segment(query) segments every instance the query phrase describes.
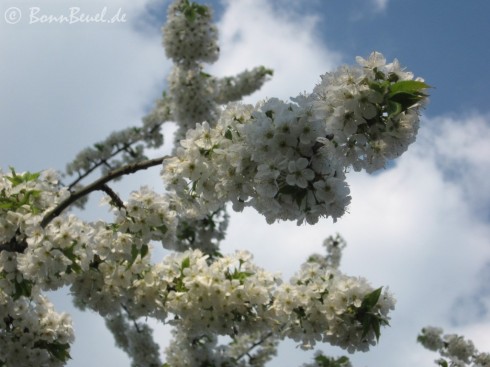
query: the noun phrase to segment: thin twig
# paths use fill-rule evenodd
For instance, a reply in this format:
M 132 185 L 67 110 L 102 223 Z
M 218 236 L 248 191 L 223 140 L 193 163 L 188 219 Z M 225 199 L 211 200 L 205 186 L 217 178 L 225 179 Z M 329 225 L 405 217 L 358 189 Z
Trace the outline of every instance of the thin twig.
M 78 200 L 94 191 L 103 190 L 103 186 L 108 182 L 116 178 L 126 175 L 161 164 L 168 156 L 157 158 L 131 164 L 122 167 L 108 173 L 94 182 L 71 194 L 68 198 L 63 201 L 55 208 L 45 216 L 41 222 L 41 226 L 44 228 L 56 217 L 60 215 L 64 210 Z
M 268 333 L 264 335 L 264 336 L 255 343 L 253 344 L 245 351 L 237 357 L 235 359 L 237 362 L 242 358 L 247 355 L 250 359 L 252 358 L 249 353 L 256 347 L 260 345 L 274 334 L 271 332 Z
M 93 161 L 94 165 L 88 169 L 82 174 L 78 173 L 79 177 L 69 184 L 68 187 L 70 190 L 82 180 L 85 178 L 98 168 L 103 165 L 108 165 L 108 160 L 113 158 L 120 153 L 128 150 L 126 149 L 131 148 L 131 145 L 138 143 L 145 139 L 143 135 L 142 137 L 126 143 L 122 144 L 122 146 L 114 145 L 117 149 L 111 153 L 108 158 L 101 159 L 97 162 L 98 161 Z M 162 126 L 164 122 L 160 122 L 162 123 L 157 124 L 152 128 L 151 128 L 147 134 L 150 134 L 157 130 Z
M 136 319 L 133 318 L 128 309 L 124 304 L 121 304 L 122 309 L 125 311 L 129 320 L 132 321 L 135 328 L 138 333 L 141 333 L 141 330 L 136 320 Z

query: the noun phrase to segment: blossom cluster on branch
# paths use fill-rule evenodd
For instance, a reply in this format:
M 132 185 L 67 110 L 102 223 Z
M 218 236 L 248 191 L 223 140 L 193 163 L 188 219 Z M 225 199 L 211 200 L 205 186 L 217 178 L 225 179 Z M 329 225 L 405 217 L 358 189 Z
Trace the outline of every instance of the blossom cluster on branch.
M 48 319 L 60 317 L 64 320 L 62 331 L 55 332 L 52 325 L 43 323 L 35 305 L 43 302 L 42 292 L 69 285 L 77 306 L 83 309 L 90 308 L 108 319 L 115 328 L 120 322 L 121 306 L 133 319 L 150 316 L 177 326 L 189 337 L 195 338 L 203 332 L 234 337 L 256 333 L 274 333 L 281 338 L 292 338 L 305 348 L 310 348 L 320 341 L 338 345 L 350 351 L 365 350 L 379 338 L 380 326 L 387 324 L 394 302 L 390 294 L 371 287 L 364 279 L 349 277 L 325 266 L 326 261 L 309 260 L 290 282 L 283 284 L 279 277 L 254 265 L 250 253 L 238 252 L 234 255 L 210 257 L 199 250 L 190 250 L 165 257 L 161 262 L 155 264 L 150 261 L 151 241 L 173 242 L 177 233 L 177 216 L 163 196 L 144 188 L 133 193 L 129 201 L 113 208 L 115 215 L 113 223 L 87 223 L 70 214 L 58 216 L 48 223 L 43 223 L 43 218 L 70 193 L 61 188 L 51 170 L 41 175 L 12 172 L 0 175 L 1 209 L 3 250 L 0 258 L 1 298 L 4 317 L 1 334 L 6 345 L 19 345 L 37 355 L 42 352 L 58 364 L 66 361 L 73 331 L 66 315 L 57 316 L 50 308 L 46 309 Z M 9 362 L 9 349 L 1 349 L 0 361 Z M 24 327 L 25 319 L 38 320 L 38 326 Z M 32 305 L 18 311 L 19 303 Z M 56 338 L 46 340 L 45 335 L 55 333 Z M 29 334 L 29 338 L 19 338 L 19 333 Z M 34 332 L 44 327 L 50 330 Z
M 342 216 L 351 200 L 345 174 L 349 167 L 372 172 L 384 167 L 388 161 L 399 157 L 415 139 L 419 121 L 419 112 L 426 96 L 423 91 L 429 86 L 402 69 L 397 61 L 387 64 L 381 53 L 373 52 L 368 59 L 358 58 L 359 67 L 343 67 L 335 72 L 323 75 L 321 83 L 308 95 L 300 95 L 288 102 L 272 98 L 255 105 L 231 104 L 224 110 L 215 126 L 206 121 L 187 131 L 185 138 L 181 140 L 175 156 L 165 160 L 162 174 L 168 190 L 176 192 L 182 207 L 194 216 L 216 210 L 230 200 L 235 210 L 241 210 L 245 206 L 251 206 L 264 215 L 269 223 L 279 220 L 296 220 L 301 224 L 304 220 L 313 225 L 321 217 L 332 217 L 334 221 Z
M 462 336 L 454 334 L 447 334 L 443 335 L 443 329 L 429 326 L 422 329 L 421 334 L 417 337 L 417 341 L 421 343 L 428 350 L 439 352 L 441 357 L 434 362 L 442 367 L 486 367 L 490 366 L 490 353 L 479 353 L 471 340 L 467 340 Z

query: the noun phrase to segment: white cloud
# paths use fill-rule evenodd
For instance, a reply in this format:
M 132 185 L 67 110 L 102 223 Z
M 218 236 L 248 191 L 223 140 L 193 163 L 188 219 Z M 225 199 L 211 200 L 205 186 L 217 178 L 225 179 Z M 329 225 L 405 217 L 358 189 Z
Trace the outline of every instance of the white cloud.
M 448 180 L 460 184 L 464 192 L 464 196 L 473 208 L 477 208 L 477 213 L 490 219 L 490 190 L 480 190 L 476 188 L 484 188 L 487 184 L 488 177 L 486 172 L 490 166 L 490 131 L 489 127 L 490 115 L 481 115 L 477 113 L 472 113 L 462 118 L 464 123 L 461 123 L 461 118 L 451 117 L 440 117 L 428 120 L 427 123 L 433 130 L 436 157 L 438 164 L 443 170 Z
M 386 9 L 388 5 L 389 0 L 372 0 L 373 3 L 377 11 L 382 11 L 386 10 Z
M 137 124 L 162 84 L 168 62 L 164 61 L 164 55 L 159 39 L 149 39 L 134 32 L 129 22 L 140 14 L 143 1 L 134 2 L 118 0 L 108 6 L 110 12 L 120 8 L 127 14 L 128 24 L 93 24 L 30 24 L 26 21 L 12 26 L 0 21 L 0 43 L 2 47 L 0 82 L 3 87 L 0 91 L 2 103 L 2 126 L 8 126 L 11 136 L 1 147 L 2 165 L 14 165 L 33 170 L 49 167 L 61 168 L 67 160 L 88 144 L 104 137 L 115 129 Z M 43 14 L 68 14 L 70 6 L 64 2 L 46 2 L 40 5 Z M 87 13 L 94 14 L 102 9 L 102 5 L 87 1 L 69 4 L 78 5 Z M 25 14 L 34 2 L 25 2 L 17 5 Z M 49 151 L 53 152 L 49 157 L 25 152 L 25 146 L 32 152 Z M 58 153 L 46 148 L 56 146 Z
M 253 95 L 248 101 L 256 101 L 260 98 L 275 97 L 286 99 L 305 91 L 311 91 L 316 82 L 320 81 L 319 76 L 340 63 L 340 54 L 327 48 L 324 43 L 315 32 L 315 27 L 319 19 L 313 15 L 301 17 L 287 11 L 287 7 L 275 8 L 267 0 L 249 0 L 237 1 L 227 0 L 226 5 L 226 10 L 219 24 L 221 56 L 219 62 L 211 67 L 212 72 L 217 75 L 232 75 L 255 66 L 263 65 L 274 70 L 273 80 L 266 84 L 261 91 Z

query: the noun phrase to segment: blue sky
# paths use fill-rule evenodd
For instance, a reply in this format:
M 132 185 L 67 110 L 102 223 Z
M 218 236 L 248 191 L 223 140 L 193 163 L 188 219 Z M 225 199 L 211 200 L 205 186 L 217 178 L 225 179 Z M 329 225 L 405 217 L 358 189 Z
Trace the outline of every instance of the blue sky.
M 356 55 L 366 56 L 373 50 L 381 51 L 389 59 L 398 58 L 402 64 L 433 86 L 430 103 L 424 112 L 419 139 L 395 165 L 375 176 L 360 174 L 349 175 L 353 201 L 348 214 L 335 224 L 325 220 L 313 227 L 284 223 L 269 226 L 253 210 L 233 215 L 223 252 L 232 252 L 235 248 L 248 249 L 253 253 L 258 264 L 271 271 L 281 271 L 287 279 L 311 252 L 319 252 L 324 238 L 339 231 L 349 242 L 341 268 L 348 274 L 367 277 L 374 286 L 389 286 L 399 300 L 390 327 L 382 334 L 380 344 L 370 352 L 352 356 L 355 366 L 429 366 L 436 357 L 415 344 L 416 333 L 427 324 L 443 326 L 448 332 L 462 333 L 473 339 L 479 349 L 490 351 L 490 189 L 490 112 L 489 108 L 490 54 L 486 40 L 490 31 L 490 2 L 483 0 L 459 1 L 405 0 L 228 0 L 209 2 L 214 6 L 220 32 L 222 58 L 208 69 L 216 75 L 229 75 L 257 65 L 264 65 L 275 69 L 274 79 L 246 101 L 253 102 L 266 97 L 286 98 L 312 89 L 321 74 L 345 63 L 352 64 Z M 161 47 L 160 29 L 168 2 L 153 0 L 113 0 L 109 2 L 86 0 L 4 0 L 0 5 L 0 117 L 3 138 L 0 147 L 0 165 L 5 171 L 10 164 L 20 170 L 60 169 L 81 149 L 105 137 L 113 130 L 136 125 L 162 91 L 170 66 Z M 52 296 L 59 309 L 73 312 L 77 339 L 69 366 L 129 366 L 127 358 L 113 347 L 113 342 L 97 315 L 74 312 L 65 289 Z M 30 7 L 38 6 L 47 14 L 64 14 L 70 6 L 78 6 L 89 12 L 97 12 L 107 5 L 109 13 L 120 9 L 127 14 L 128 22 L 116 24 L 29 24 L 27 16 Z M 130 178 L 116 187 L 122 196 L 143 184 L 164 190 L 157 172 L 148 172 Z M 310 356 L 286 343 L 271 366 L 298 366 Z M 7 24 L 3 14 L 14 5 L 25 14 L 18 24 Z M 94 219 L 102 214 L 95 197 L 85 217 Z M 164 345 L 169 333 L 157 326 L 157 339 Z M 325 352 L 338 354 L 342 351 L 324 346 Z

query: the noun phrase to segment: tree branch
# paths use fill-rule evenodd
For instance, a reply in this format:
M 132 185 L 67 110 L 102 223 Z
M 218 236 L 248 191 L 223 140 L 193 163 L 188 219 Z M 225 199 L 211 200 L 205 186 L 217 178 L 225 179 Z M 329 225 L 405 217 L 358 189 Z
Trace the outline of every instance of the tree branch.
M 94 191 L 101 190 L 105 191 L 104 186 L 107 187 L 106 183 L 116 178 L 126 175 L 134 173 L 138 171 L 162 164 L 164 159 L 168 158 L 168 156 L 157 158 L 131 164 L 122 167 L 111 172 L 79 190 L 71 195 L 45 216 L 41 222 L 41 226 L 44 228 L 56 217 L 62 213 L 68 207 L 78 200 Z
M 79 169 L 75 169 L 78 173 L 78 177 L 72 182 L 67 186 L 70 190 L 82 180 L 85 178 L 98 168 L 104 165 L 108 166 L 110 169 L 110 165 L 108 161 L 116 156 L 120 153 L 125 151 L 132 155 L 129 150 L 132 150 L 131 146 L 137 143 L 145 140 L 145 136 L 150 135 L 161 127 L 165 121 L 163 121 L 150 128 L 148 132 L 143 132 L 141 136 L 127 142 L 119 142 L 112 145 L 112 149 L 116 149 L 108 157 L 93 161 L 93 166 L 87 169 L 84 173 L 80 173 Z M 135 128 L 129 128 L 123 131 L 130 130 Z M 104 142 L 98 143 L 103 145 L 106 143 Z M 77 158 L 81 155 L 79 154 Z
M 126 208 L 125 207 L 123 202 L 120 198 L 107 184 L 105 184 L 99 189 L 104 192 L 111 198 L 112 202 L 113 203 L 120 209 Z
M 85 171 L 85 173 L 81 174 L 79 172 L 79 177 L 69 184 L 68 188 L 71 189 L 76 185 L 82 180 L 91 174 L 95 170 L 103 165 L 106 165 L 110 167 L 109 162 L 108 164 L 106 157 L 105 159 L 101 159 L 97 162 L 98 161 L 93 161 L 93 166 Z M 108 158 L 109 159 L 113 158 L 118 154 L 124 151 L 126 145 L 123 145 L 122 147 L 115 150 Z M 127 144 L 132 144 L 137 142 L 139 141 L 134 141 Z
M 245 356 L 251 357 L 249 353 L 256 347 L 260 345 L 265 341 L 272 336 L 273 336 L 273 333 L 271 331 L 263 336 L 256 342 L 252 344 L 249 348 L 237 357 L 235 359 L 237 362 L 242 358 Z

